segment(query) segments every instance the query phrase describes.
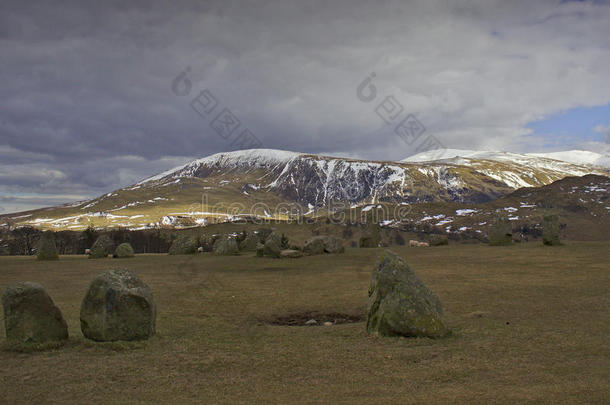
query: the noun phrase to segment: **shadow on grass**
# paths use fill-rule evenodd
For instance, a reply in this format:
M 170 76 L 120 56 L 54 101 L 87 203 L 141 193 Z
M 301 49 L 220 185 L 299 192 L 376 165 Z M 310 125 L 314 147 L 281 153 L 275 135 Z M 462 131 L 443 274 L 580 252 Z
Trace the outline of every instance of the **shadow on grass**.
M 51 351 L 73 346 L 75 346 L 76 341 L 70 340 L 66 340 L 62 341 L 56 341 L 41 343 L 33 343 L 11 342 L 7 341 L 3 342 L 0 346 L 0 350 L 8 352 L 29 353 L 42 352 L 47 351 Z
M 27 353 L 45 352 L 63 349 L 92 349 L 104 352 L 121 352 L 138 350 L 148 348 L 152 342 L 160 340 L 160 336 L 156 335 L 147 340 L 131 341 L 98 342 L 81 337 L 72 338 L 62 341 L 56 341 L 41 343 L 29 343 L 4 341 L 0 345 L 0 350 L 8 352 Z

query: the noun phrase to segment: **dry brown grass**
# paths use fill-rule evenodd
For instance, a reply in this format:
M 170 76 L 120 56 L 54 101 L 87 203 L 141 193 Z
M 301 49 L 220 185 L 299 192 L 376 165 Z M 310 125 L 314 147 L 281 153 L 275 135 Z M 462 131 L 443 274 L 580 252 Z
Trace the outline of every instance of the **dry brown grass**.
M 324 327 L 273 326 L 261 323 L 261 319 L 308 311 L 362 314 L 365 306 L 370 275 L 379 249 L 348 249 L 346 254 L 280 260 L 247 256 L 232 257 L 143 255 L 131 260 L 88 260 L 83 257 L 63 257 L 58 262 L 39 262 L 30 257 L 0 257 L 0 289 L 15 281 L 29 280 L 44 284 L 69 323 L 71 339 L 65 346 L 27 353 L 13 351 L 5 344 L 3 327 L 0 336 L 0 402 L 5 403 L 351 403 L 509 403 L 532 402 L 605 403 L 610 397 L 609 376 L 610 295 L 610 243 L 571 243 L 556 248 L 530 244 L 494 248 L 482 245 L 457 245 L 435 248 L 396 248 L 443 302 L 454 336 L 441 340 L 368 337 L 361 322 Z M 81 338 L 78 317 L 80 302 L 92 277 L 113 266 L 126 266 L 136 271 L 151 287 L 158 303 L 158 336 L 146 342 L 97 344 Z

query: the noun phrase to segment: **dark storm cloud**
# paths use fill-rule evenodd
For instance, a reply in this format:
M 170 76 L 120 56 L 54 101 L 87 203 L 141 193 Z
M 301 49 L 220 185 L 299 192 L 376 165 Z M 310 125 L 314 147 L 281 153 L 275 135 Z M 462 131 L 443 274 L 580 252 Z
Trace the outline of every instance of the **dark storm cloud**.
M 608 102 L 607 68 L 610 31 L 608 7 L 590 2 L 563 4 L 557 1 L 490 2 L 481 0 L 455 3 L 443 1 L 332 1 L 225 1 L 185 2 L 155 1 L 103 2 L 75 1 L 3 3 L 0 15 L 0 195 L 19 192 L 92 196 L 123 186 L 190 159 L 233 148 L 210 128 L 208 120 L 195 113 L 188 104 L 199 91 L 206 88 L 248 128 L 263 142 L 263 147 L 381 159 L 400 159 L 413 153 L 374 112 L 375 104 L 387 95 L 393 95 L 449 147 L 508 149 L 533 145 L 524 126 L 528 121 L 576 105 L 588 106 Z M 374 70 L 380 98 L 369 105 L 357 99 L 355 91 L 359 83 Z M 172 79 L 188 66 L 193 87 L 189 96 L 178 96 L 171 91 Z

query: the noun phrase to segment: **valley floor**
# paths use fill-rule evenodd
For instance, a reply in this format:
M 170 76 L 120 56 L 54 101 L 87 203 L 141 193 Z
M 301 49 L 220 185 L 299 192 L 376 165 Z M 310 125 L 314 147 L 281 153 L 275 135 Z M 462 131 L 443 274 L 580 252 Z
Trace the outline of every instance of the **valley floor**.
M 503 247 L 480 245 L 453 245 L 434 248 L 395 248 L 413 267 L 418 275 L 441 299 L 454 336 L 438 340 L 375 337 L 366 334 L 363 321 L 330 326 L 278 326 L 270 324 L 275 318 L 313 312 L 363 316 L 371 272 L 380 249 L 348 249 L 346 254 L 318 256 L 282 260 L 244 256 L 233 257 L 144 255 L 125 260 L 89 260 L 82 256 L 62 256 L 58 262 L 38 262 L 31 257 L 0 257 L 0 290 L 17 281 L 36 281 L 45 287 L 67 319 L 71 338 L 63 347 L 27 353 L 11 351 L 4 338 L 4 327 L 0 333 L 0 403 L 447 403 L 526 402 L 561 403 L 602 403 L 610 399 L 610 311 L 610 242 L 569 243 L 555 248 L 532 243 Z M 83 339 L 79 326 L 79 304 L 94 275 L 116 266 L 132 268 L 152 289 L 158 305 L 157 336 L 148 341 L 98 344 Z

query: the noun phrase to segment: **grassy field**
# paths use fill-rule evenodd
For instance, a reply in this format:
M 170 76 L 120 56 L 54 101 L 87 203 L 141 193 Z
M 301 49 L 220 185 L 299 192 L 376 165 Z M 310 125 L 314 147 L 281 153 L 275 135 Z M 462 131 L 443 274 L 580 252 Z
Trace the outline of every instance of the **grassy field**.
M 606 403 L 610 397 L 610 243 L 588 242 L 549 248 L 535 243 L 496 248 L 483 245 L 456 245 L 434 248 L 404 248 L 394 249 L 406 258 L 426 284 L 438 294 L 446 310 L 446 319 L 454 332 L 451 337 L 438 340 L 375 337 L 365 334 L 364 322 L 319 327 L 271 325 L 275 319 L 307 313 L 363 315 L 371 272 L 380 249 L 348 249 L 346 254 L 280 260 L 247 256 L 230 257 L 145 255 L 129 260 L 89 260 L 83 257 L 63 257 L 58 262 L 38 262 L 30 257 L 0 257 L 0 290 L 17 281 L 35 281 L 44 285 L 69 322 L 70 340 L 62 347 L 28 353 L 11 351 L 0 331 L 0 403 L 315 403 L 521 403 Z M 117 265 L 133 269 L 151 287 L 158 304 L 157 336 L 146 342 L 97 344 L 83 339 L 79 325 L 79 304 L 93 276 Z

